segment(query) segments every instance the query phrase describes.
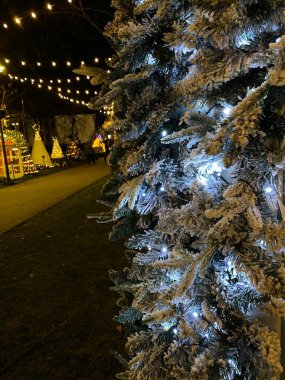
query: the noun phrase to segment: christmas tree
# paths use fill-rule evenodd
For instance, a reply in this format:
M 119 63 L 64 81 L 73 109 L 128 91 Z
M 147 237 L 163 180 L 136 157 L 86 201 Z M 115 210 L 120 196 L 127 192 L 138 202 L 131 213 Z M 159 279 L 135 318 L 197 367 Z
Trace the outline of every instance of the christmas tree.
M 53 159 L 59 159 L 63 158 L 63 153 L 59 143 L 57 137 L 54 137 L 53 140 L 53 145 L 51 157 Z
M 76 159 L 80 158 L 80 151 L 77 144 L 72 140 L 68 143 L 66 154 L 66 156 L 70 159 Z
M 22 133 L 16 130 L 11 130 L 5 129 L 5 134 L 7 137 L 12 139 L 21 150 L 21 153 L 23 165 L 23 169 L 25 174 L 33 174 L 38 172 L 38 171 L 31 158 L 30 149 L 27 141 Z
M 117 52 L 112 61 L 114 71 L 110 77 L 110 87 L 106 82 L 101 98 L 93 106 L 98 108 L 115 101 L 114 127 L 118 135 L 110 160 L 115 176 L 105 185 L 101 201 L 112 208 L 111 212 L 99 217 L 101 222 L 112 220 L 117 221 L 111 234 L 111 239 L 127 238 L 129 265 L 122 273 L 110 272 L 120 296 L 119 304 L 122 309 L 116 320 L 131 326 L 134 332 L 127 341 L 128 367 L 117 377 L 121 379 L 162 380 L 238 380 L 278 380 L 281 372 L 279 335 L 274 331 L 274 320 L 285 317 L 285 258 L 284 254 L 285 228 L 282 220 L 285 216 L 279 189 L 280 171 L 284 169 L 285 153 L 285 52 L 284 1 L 195 0 L 191 2 L 166 0 L 113 1 L 115 20 L 108 25 L 106 32 Z
M 31 156 L 35 165 L 47 167 L 52 167 L 53 165 L 51 161 L 50 157 L 43 143 L 42 139 L 40 135 L 40 127 L 34 124 L 33 128 L 35 132 L 34 142 Z

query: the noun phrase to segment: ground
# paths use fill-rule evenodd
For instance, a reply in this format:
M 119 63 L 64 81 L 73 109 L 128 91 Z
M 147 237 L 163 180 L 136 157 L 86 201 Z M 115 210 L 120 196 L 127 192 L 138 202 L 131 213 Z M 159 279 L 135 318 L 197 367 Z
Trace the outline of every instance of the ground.
M 0 275 L 1 281 L 0 304 L 0 333 L 1 337 L 0 352 L 0 380 L 115 380 L 115 373 L 123 370 L 111 351 L 123 352 L 124 338 L 120 328 L 113 320 L 118 311 L 116 304 L 117 294 L 108 289 L 112 285 L 108 277 L 108 269 L 122 269 L 126 264 L 123 254 L 123 247 L 121 243 L 109 243 L 108 236 L 111 226 L 103 224 L 96 224 L 94 220 L 85 218 L 87 214 L 101 211 L 105 208 L 96 202 L 105 179 L 101 179 L 83 190 L 0 236 Z

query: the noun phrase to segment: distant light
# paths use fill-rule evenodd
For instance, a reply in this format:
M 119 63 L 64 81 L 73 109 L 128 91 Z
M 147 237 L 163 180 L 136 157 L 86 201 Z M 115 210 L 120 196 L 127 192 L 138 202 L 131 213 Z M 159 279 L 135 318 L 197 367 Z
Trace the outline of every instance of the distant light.
M 10 60 L 6 58 L 5 61 L 5 63 L 8 63 L 6 64 L 10 63 Z
M 62 82 L 61 79 L 58 79 L 57 82 L 60 83 Z
M 52 66 L 55 67 L 57 65 L 55 61 L 52 61 Z
M 47 3 L 46 6 L 47 9 L 51 11 L 53 9 L 53 5 L 49 3 Z
M 71 90 L 69 89 L 66 90 L 68 91 L 66 92 L 71 93 Z
M 32 11 L 31 13 L 31 17 L 35 19 L 36 17 L 37 19 L 37 14 L 36 13 Z
M 85 62 L 83 61 L 81 61 L 81 65 L 85 65 Z
M 85 77 L 89 80 L 90 78 L 90 76 Z
M 107 136 L 109 140 L 110 139 L 111 139 L 112 136 L 110 134 Z
M 71 62 L 69 61 L 68 60 L 66 64 L 68 65 L 66 66 L 71 66 Z
M 275 42 L 278 43 L 281 41 L 281 37 L 277 38 Z
M 109 70 L 107 70 L 107 73 L 110 74 L 112 72 Z
M 80 102 L 83 104 L 81 105 L 85 105 L 85 101 Z
M 39 82 L 42 83 L 43 83 L 43 79 L 39 79 Z
M 42 85 L 40 84 L 38 84 L 38 88 L 42 88 Z
M 162 185 L 160 188 L 161 193 L 162 192 L 166 191 L 165 190 L 165 189 Z
M 42 65 L 41 62 L 37 62 L 37 66 L 41 66 Z
M 163 136 L 161 137 L 166 137 L 167 135 L 167 131 L 165 130 L 163 130 L 161 134 Z
M 21 61 L 21 65 L 24 66 L 26 65 L 26 62 L 25 61 Z
M 99 59 L 97 57 L 94 59 L 95 63 L 98 63 L 99 61 Z
M 79 104 L 80 103 L 79 100 L 75 100 L 77 101 L 75 102 Z
M 162 250 L 163 253 L 166 253 L 167 252 L 167 248 L 165 247 L 163 247 Z
M 76 77 L 76 80 L 79 81 L 80 81 L 80 77 Z
M 75 92 L 78 94 L 80 94 L 80 91 L 78 90 Z
M 89 94 L 89 90 L 87 90 L 84 92 L 88 95 Z
M 48 90 L 52 91 L 50 90 L 52 90 L 52 86 L 48 86 Z
M 74 102 L 74 98 L 73 100 L 71 97 L 70 102 Z
M 14 22 L 19 25 L 21 24 L 21 19 L 18 17 L 14 17 Z
M 50 83 L 53 83 L 53 80 L 50 80 Z
M 198 313 L 197 312 L 193 312 L 193 314 L 192 314 L 194 318 L 198 318 Z
M 59 93 L 60 91 L 61 93 L 62 89 L 60 87 L 57 89 Z
M 3 23 L 3 28 L 8 29 L 8 24 L 7 23 Z
M 97 95 L 99 93 L 96 91 L 94 91 L 94 94 Z
M 174 334 L 177 334 L 178 332 L 177 328 L 175 328 L 172 330 Z
M 110 57 L 109 56 L 108 61 L 112 61 L 112 58 Z
M 67 82 L 70 83 L 71 83 L 71 79 L 67 79 Z
M 68 3 L 72 3 L 72 0 L 68 0 Z

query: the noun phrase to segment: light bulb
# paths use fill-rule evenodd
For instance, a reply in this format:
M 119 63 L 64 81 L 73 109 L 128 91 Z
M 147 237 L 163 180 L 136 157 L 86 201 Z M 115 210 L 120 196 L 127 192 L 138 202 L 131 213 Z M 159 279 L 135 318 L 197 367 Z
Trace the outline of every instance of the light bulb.
M 89 90 L 86 90 L 85 93 L 88 94 L 89 94 Z
M 76 77 L 76 80 L 79 81 L 80 81 L 80 77 Z
M 5 70 L 5 66 L 1 65 L 0 66 L 0 73 L 3 73 Z
M 165 130 L 163 130 L 161 134 L 162 138 L 163 137 L 167 136 L 167 131 Z
M 5 63 L 8 63 L 6 64 L 10 63 L 10 60 L 6 58 L 5 61 Z
M 55 67 L 57 65 L 55 61 L 52 61 L 52 66 Z
M 223 109 L 223 113 L 225 116 L 229 116 L 232 110 L 230 107 L 226 107 Z
M 24 66 L 26 65 L 26 62 L 25 61 L 21 61 L 21 65 Z
M 71 62 L 69 61 L 68 60 L 66 64 L 68 65 L 66 66 L 71 66 Z
M 18 17 L 14 17 L 14 22 L 19 25 L 21 24 L 21 19 Z
M 37 66 L 41 66 L 41 62 L 37 62 Z
M 94 59 L 95 63 L 98 63 L 99 61 L 99 59 L 97 57 Z
M 47 2 L 46 7 L 47 9 L 51 11 L 53 8 L 52 4 L 48 3 Z
M 83 61 L 81 61 L 81 65 L 85 65 L 85 62 Z
M 35 12 L 31 12 L 31 17 L 35 19 L 36 17 L 37 19 L 37 16 Z
M 8 29 L 8 24 L 7 23 L 3 23 L 3 28 Z

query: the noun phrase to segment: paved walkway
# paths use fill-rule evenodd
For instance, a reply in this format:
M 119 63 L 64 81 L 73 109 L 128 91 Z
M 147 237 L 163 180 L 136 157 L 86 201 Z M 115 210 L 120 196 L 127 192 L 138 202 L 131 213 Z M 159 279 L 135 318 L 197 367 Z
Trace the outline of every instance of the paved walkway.
M 94 165 L 90 166 L 86 165 L 64 170 L 60 172 L 41 177 L 13 186 L 11 186 L 0 189 L 0 235 L 28 219 L 43 210 L 48 208 L 91 184 L 110 173 L 110 167 L 105 162 L 100 160 Z

